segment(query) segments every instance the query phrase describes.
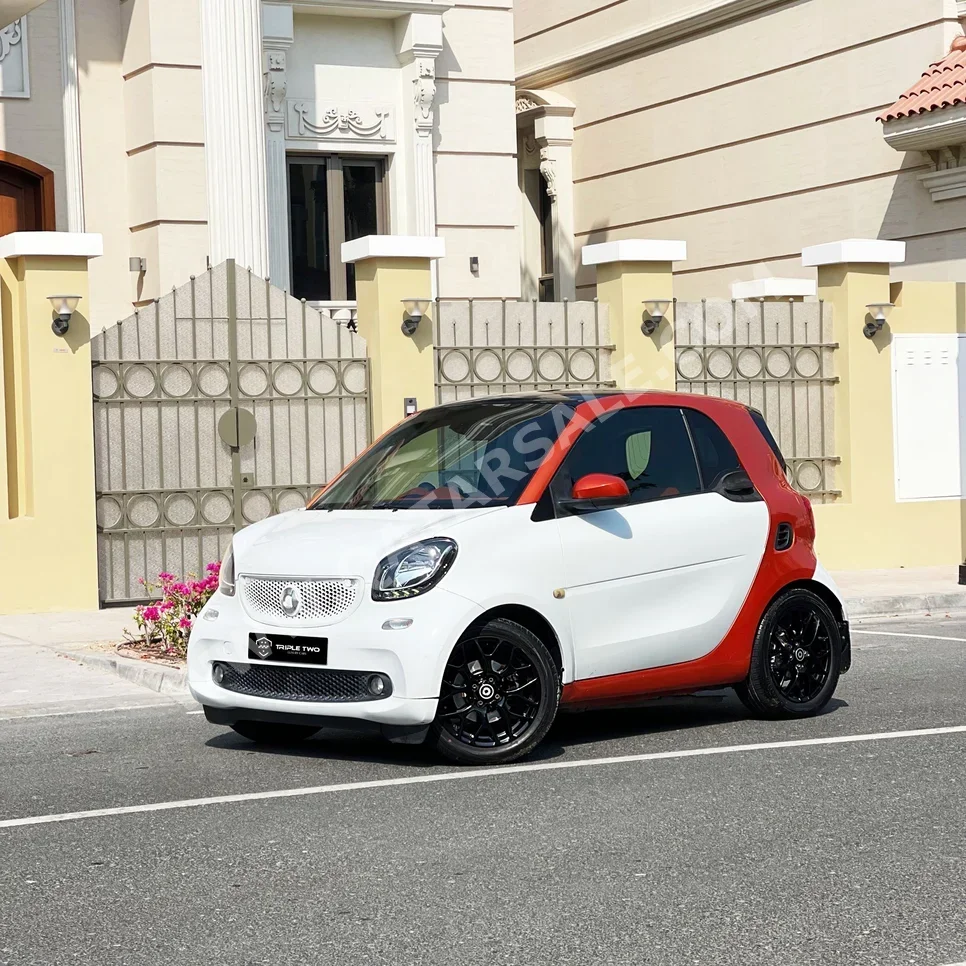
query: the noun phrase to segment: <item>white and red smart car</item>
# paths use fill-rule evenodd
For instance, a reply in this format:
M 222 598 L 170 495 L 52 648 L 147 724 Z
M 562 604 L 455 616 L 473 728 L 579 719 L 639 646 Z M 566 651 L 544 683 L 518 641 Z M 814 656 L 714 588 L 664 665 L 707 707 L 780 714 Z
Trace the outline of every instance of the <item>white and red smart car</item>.
M 237 533 L 223 564 L 221 586 L 194 626 L 188 656 L 190 687 L 209 717 L 258 742 L 302 740 L 328 725 L 376 728 L 391 740 L 416 743 L 431 737 L 443 754 L 462 763 L 505 763 L 528 753 L 545 737 L 560 707 L 585 707 L 731 685 L 754 714 L 809 717 L 824 709 L 851 660 L 849 629 L 841 596 L 815 556 L 811 505 L 787 483 L 783 459 L 761 415 L 739 403 L 699 396 L 654 392 L 559 393 L 479 397 L 420 412 L 383 436 L 303 509 L 271 518 Z

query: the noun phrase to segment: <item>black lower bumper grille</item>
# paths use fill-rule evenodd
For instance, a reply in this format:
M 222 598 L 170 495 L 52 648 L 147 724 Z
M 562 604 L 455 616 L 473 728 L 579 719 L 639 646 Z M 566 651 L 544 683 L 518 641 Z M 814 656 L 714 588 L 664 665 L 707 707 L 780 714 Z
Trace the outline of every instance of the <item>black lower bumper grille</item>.
M 213 679 L 222 688 L 237 693 L 266 698 L 291 701 L 344 703 L 383 700 L 392 694 L 392 685 L 388 676 L 364 672 L 299 667 L 220 663 L 213 666 Z M 371 693 L 370 682 L 374 677 L 383 680 L 383 691 L 378 694 Z

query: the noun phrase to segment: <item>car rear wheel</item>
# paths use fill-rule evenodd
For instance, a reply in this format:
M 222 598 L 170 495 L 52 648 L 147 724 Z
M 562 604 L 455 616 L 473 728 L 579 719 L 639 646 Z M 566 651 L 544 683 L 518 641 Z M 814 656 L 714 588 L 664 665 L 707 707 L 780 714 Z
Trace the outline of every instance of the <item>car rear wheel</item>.
M 243 737 L 258 744 L 275 745 L 295 744 L 310 738 L 319 731 L 317 727 L 267 722 L 251 721 L 240 721 L 231 726 L 234 731 Z
M 748 679 L 736 688 L 739 697 L 749 710 L 760 717 L 809 717 L 819 714 L 831 700 L 840 677 L 842 641 L 838 623 L 827 604 L 816 594 L 804 588 L 793 588 L 780 595 L 771 605 L 760 622 L 754 644 Z
M 458 763 L 482 765 L 507 763 L 523 757 L 535 748 L 548 732 L 557 714 L 561 692 L 561 674 L 546 645 L 528 629 L 512 621 L 499 618 L 472 627 L 455 647 L 445 668 L 438 711 L 433 730 L 440 753 Z

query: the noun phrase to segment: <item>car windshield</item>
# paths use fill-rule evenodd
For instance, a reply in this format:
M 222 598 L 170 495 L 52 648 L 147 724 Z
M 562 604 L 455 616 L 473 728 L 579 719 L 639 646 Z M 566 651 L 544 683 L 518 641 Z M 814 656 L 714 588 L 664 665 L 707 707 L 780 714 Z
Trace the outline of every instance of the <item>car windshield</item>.
M 498 398 L 466 401 L 433 409 L 411 417 L 380 440 L 319 496 L 309 507 L 314 510 L 471 508 L 513 505 L 574 413 L 573 408 L 556 400 Z

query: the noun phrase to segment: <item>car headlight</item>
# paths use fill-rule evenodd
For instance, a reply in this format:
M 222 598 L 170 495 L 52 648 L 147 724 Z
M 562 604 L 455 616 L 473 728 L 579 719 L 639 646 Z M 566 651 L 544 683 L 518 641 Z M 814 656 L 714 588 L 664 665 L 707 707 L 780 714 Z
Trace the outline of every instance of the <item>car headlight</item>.
M 372 599 L 378 601 L 390 601 L 414 597 L 427 592 L 439 583 L 451 567 L 456 557 L 458 549 L 456 542 L 447 538 L 434 538 L 420 541 L 396 552 L 382 560 L 376 569 L 372 590 Z
M 230 597 L 235 596 L 235 568 L 233 552 L 233 545 L 230 543 L 227 551 L 221 565 L 219 576 L 219 591 L 223 594 Z

